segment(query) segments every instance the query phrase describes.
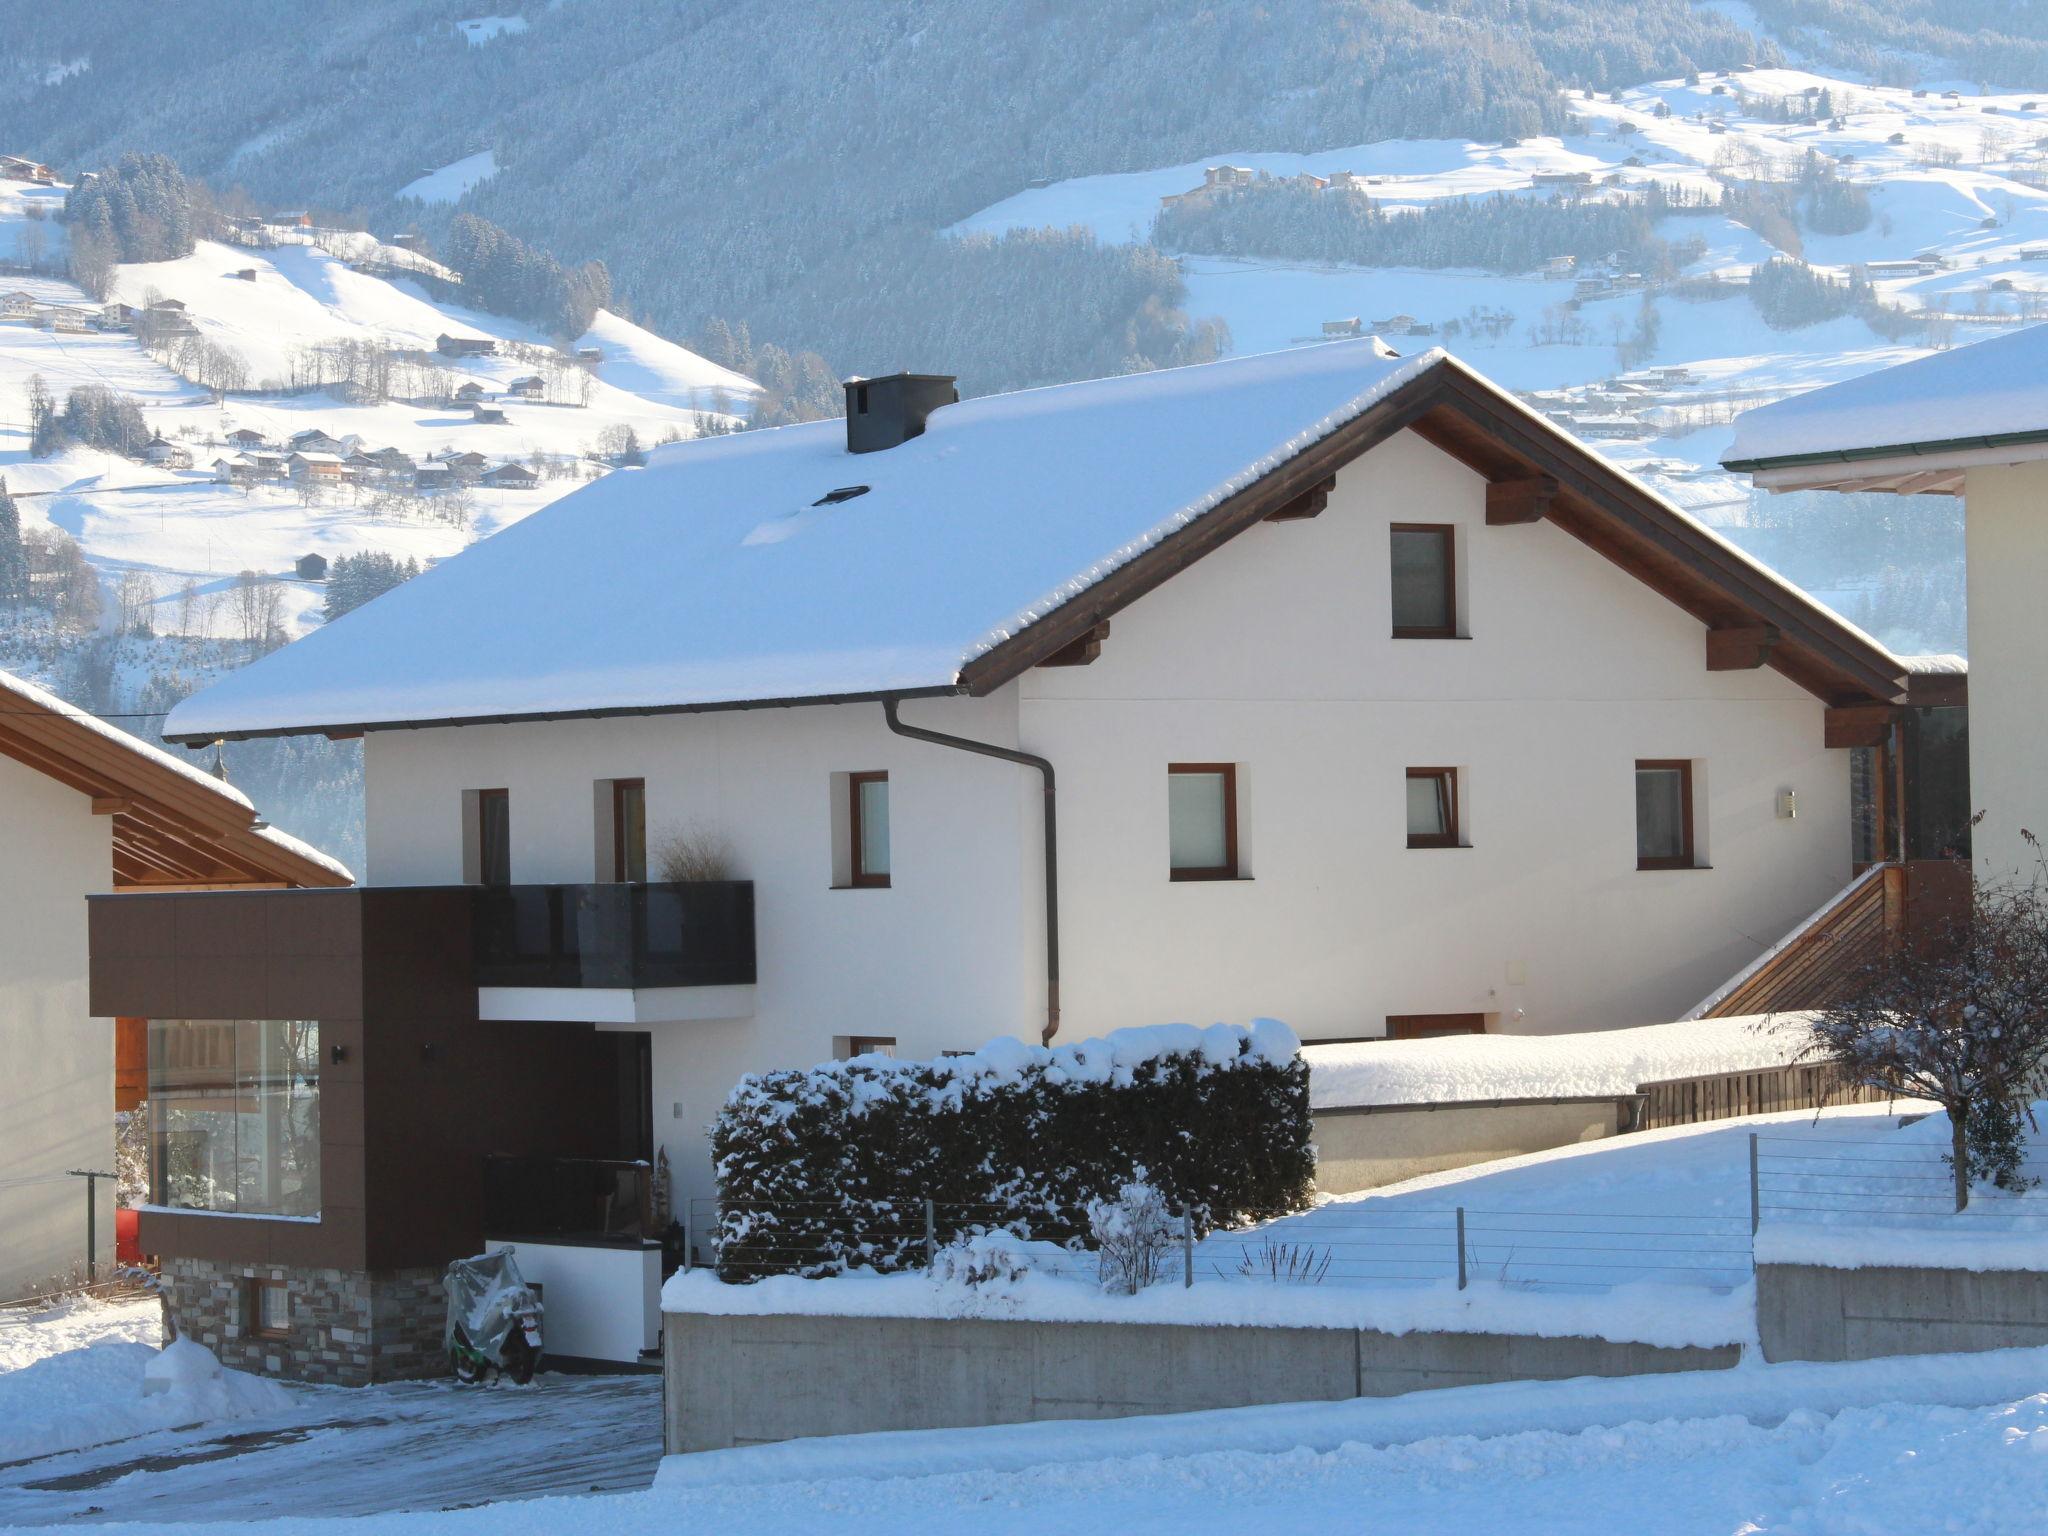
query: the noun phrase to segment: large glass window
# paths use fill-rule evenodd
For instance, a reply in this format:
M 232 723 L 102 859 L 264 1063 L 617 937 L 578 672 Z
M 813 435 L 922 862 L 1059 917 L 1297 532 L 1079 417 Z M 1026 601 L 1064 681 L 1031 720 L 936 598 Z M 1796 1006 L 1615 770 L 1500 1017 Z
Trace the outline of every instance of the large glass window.
M 166 1207 L 260 1215 L 318 1216 L 320 1209 L 319 1025 L 305 1020 L 152 1020 L 149 1027 L 149 1095 L 152 1203 Z
M 1168 797 L 1170 857 L 1170 877 L 1175 880 L 1232 879 L 1238 875 L 1236 785 L 1235 764 L 1173 764 L 1169 766 Z
M 619 779 L 612 782 L 613 880 L 619 882 L 644 882 L 647 877 L 647 851 L 644 779 Z

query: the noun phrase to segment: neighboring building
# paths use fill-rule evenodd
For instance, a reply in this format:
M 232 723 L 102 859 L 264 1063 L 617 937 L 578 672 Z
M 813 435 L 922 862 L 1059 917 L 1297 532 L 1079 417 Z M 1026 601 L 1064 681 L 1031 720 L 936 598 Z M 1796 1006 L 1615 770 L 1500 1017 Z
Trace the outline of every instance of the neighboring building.
M 311 428 L 293 434 L 288 441 L 288 446 L 292 451 L 334 454 L 344 450 L 343 441 L 332 436 L 321 429 Z
M 1323 321 L 1321 327 L 1323 336 L 1327 339 L 1340 339 L 1357 337 L 1363 334 L 1363 326 L 1359 317 L 1346 317 L 1337 319 Z
M 489 460 L 481 452 L 472 451 L 448 452 L 439 461 L 452 474 L 460 480 L 475 481 L 489 465 Z
M 33 295 L 21 290 L 14 290 L 0 295 L 0 314 L 12 317 L 18 317 L 32 315 L 38 307 L 38 301 Z
M 0 178 L 46 185 L 54 183 L 54 174 L 49 166 L 20 157 L 8 155 L 0 157 Z
M 324 581 L 328 573 L 328 562 L 325 556 L 315 553 L 301 555 L 296 561 L 294 567 L 296 578 L 307 581 Z
M 475 404 L 471 407 L 473 424 L 505 425 L 508 419 L 503 409 Z
M 245 450 L 263 447 L 267 440 L 261 432 L 247 428 L 238 428 L 226 433 L 226 440 L 240 450 Z
M 130 1075 L 141 1072 L 144 1020 L 95 1013 L 88 999 L 88 899 L 107 893 L 349 884 L 348 871 L 263 824 L 240 792 L 13 675 L 0 671 L 0 1169 L 0 1300 L 41 1292 L 83 1276 L 87 1255 L 85 1183 L 69 1170 L 113 1168 L 118 1058 Z M 113 1190 L 101 1180 L 94 1226 L 98 1262 L 113 1261 Z M 254 1110 L 253 1123 L 267 1123 L 267 1104 Z
M 457 386 L 453 393 L 453 399 L 460 404 L 473 404 L 481 400 L 485 392 L 483 387 L 479 382 L 472 380 Z
M 451 483 L 454 477 L 450 466 L 444 463 L 431 461 L 418 465 L 414 471 L 414 484 L 416 488 L 426 490 L 439 489 Z
M 1960 495 L 1965 501 L 1966 602 L 1971 701 L 1967 734 L 1968 796 L 1959 810 L 1982 817 L 1976 824 L 1932 829 L 1969 852 L 1980 877 L 2034 879 L 2041 855 L 2025 834 L 2048 835 L 2048 633 L 2040 615 L 2048 572 L 2048 531 L 2040 521 L 2048 480 L 2048 326 L 2035 326 L 1802 394 L 1740 416 L 1725 467 L 1750 474 L 1761 489 Z
M 457 336 L 444 333 L 437 337 L 436 349 L 440 354 L 450 357 L 461 357 L 495 354 L 496 342 L 488 338 L 469 336 Z
M 497 488 L 526 488 L 538 483 L 538 477 L 527 467 L 515 462 L 507 462 L 484 472 L 480 478 L 480 483 L 485 486 Z
M 164 438 L 160 434 L 153 437 L 142 449 L 142 458 L 149 464 L 166 468 L 191 468 L 192 456 L 189 450 Z
M 339 482 L 352 478 L 352 472 L 346 460 L 334 453 L 301 451 L 292 453 L 285 462 L 291 479 Z
M 523 399 L 540 399 L 545 393 L 545 381 L 539 376 L 523 376 L 512 381 L 506 387 L 506 394 Z
M 679 1198 L 712 1193 L 705 1130 L 737 1076 L 890 1043 L 907 1056 L 1168 1019 L 1283 1017 L 1309 1040 L 1470 1028 L 1539 1033 L 1675 1019 L 1840 890 L 1852 876 L 1852 754 L 1829 736 L 1840 710 L 1895 711 L 1915 684 L 1907 664 L 1451 358 L 1359 341 L 956 403 L 949 379 L 849 380 L 847 418 L 667 448 L 645 470 L 608 476 L 179 705 L 165 731 L 187 745 L 268 733 L 363 736 L 370 887 L 332 904 L 280 893 L 232 936 L 176 927 L 179 950 L 228 943 L 253 974 L 302 912 L 335 913 L 322 950 L 347 956 L 329 997 L 293 1004 L 394 1072 L 363 1077 L 364 1142 L 328 1138 L 365 1206 L 316 1251 L 281 1223 L 189 1216 L 149 1240 L 226 1264 L 264 1244 L 299 1243 L 304 1285 L 336 1269 L 396 1288 L 497 1232 L 567 1231 L 518 1204 L 487 1210 L 477 1165 L 493 1149 L 674 1161 Z M 730 879 L 665 884 L 662 845 L 684 836 Z M 540 1127 L 520 1094 L 544 1070 L 563 1082 Z M 576 1086 L 634 1063 L 595 1109 Z M 219 1018 L 256 1002 L 215 994 Z

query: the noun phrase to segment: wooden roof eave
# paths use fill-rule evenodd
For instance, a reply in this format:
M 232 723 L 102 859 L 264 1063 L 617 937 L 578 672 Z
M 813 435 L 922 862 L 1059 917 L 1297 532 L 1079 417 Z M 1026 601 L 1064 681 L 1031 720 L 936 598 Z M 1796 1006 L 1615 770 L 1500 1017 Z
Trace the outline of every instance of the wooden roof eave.
M 1766 664 L 1828 704 L 1900 701 L 1907 685 L 1898 662 L 1813 601 L 1771 577 L 1622 472 L 1458 363 L 1449 357 L 1346 424 L 961 668 L 960 683 L 970 694 L 985 695 L 1065 649 L 1159 584 L 1305 494 L 1372 448 L 1407 428 L 1493 482 L 1545 477 L 1556 485 L 1541 513 L 1711 628 L 1763 624 L 1777 631 Z

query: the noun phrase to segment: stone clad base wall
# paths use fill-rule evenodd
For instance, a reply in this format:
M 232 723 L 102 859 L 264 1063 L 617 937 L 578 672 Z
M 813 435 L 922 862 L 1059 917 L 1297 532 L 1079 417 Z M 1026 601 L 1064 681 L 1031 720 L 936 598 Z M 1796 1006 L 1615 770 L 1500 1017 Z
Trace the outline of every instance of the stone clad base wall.
M 1739 1347 L 1665 1348 L 1592 1339 L 1490 1334 L 1417 1333 L 1399 1336 L 1356 1329 L 834 1317 L 801 1315 L 725 1316 L 669 1313 L 664 1316 L 665 1448 L 671 1454 L 813 1436 L 1171 1413 L 1288 1402 L 1393 1395 L 1416 1390 L 1512 1380 L 1624 1375 L 1733 1367 Z
M 180 1331 L 206 1345 L 227 1367 L 321 1384 L 354 1385 L 437 1376 L 448 1370 L 441 1337 L 446 1305 L 438 1267 L 371 1272 L 256 1265 L 174 1257 L 165 1262 L 163 1276 L 167 1306 Z M 285 1281 L 290 1293 L 291 1325 L 283 1337 L 260 1334 L 255 1329 L 253 1280 Z

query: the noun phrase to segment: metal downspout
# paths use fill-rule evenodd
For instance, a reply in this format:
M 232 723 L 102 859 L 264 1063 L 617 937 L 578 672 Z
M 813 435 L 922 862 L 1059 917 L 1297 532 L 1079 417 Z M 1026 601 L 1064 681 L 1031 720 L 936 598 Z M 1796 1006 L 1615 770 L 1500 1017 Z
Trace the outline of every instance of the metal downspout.
M 991 757 L 1035 769 L 1042 777 L 1046 946 L 1047 1013 L 1041 1041 L 1050 1045 L 1060 1025 L 1060 986 L 1055 771 L 1050 761 L 1040 756 L 984 742 L 905 724 L 899 719 L 897 698 L 886 698 L 882 701 L 888 728 L 897 735 L 939 746 Z

